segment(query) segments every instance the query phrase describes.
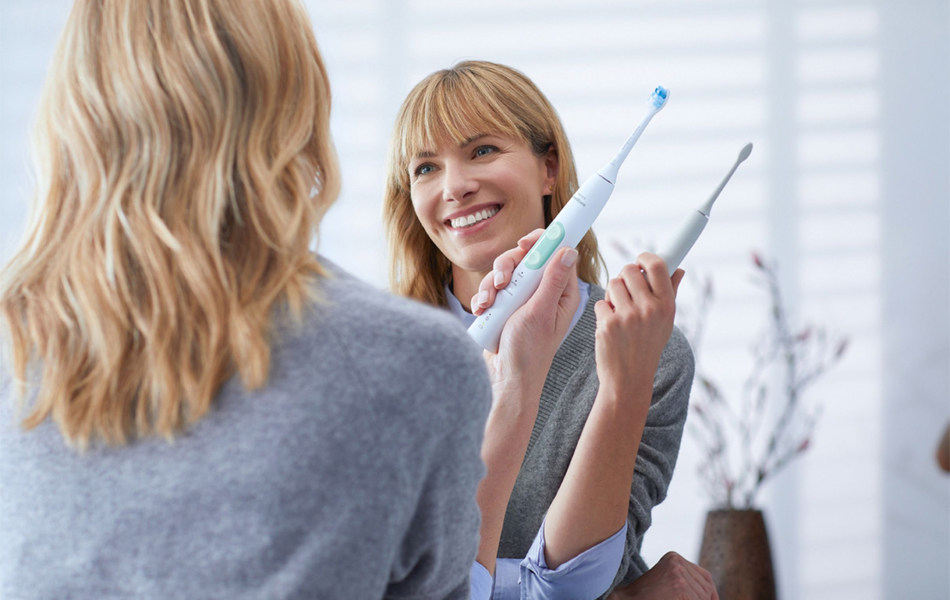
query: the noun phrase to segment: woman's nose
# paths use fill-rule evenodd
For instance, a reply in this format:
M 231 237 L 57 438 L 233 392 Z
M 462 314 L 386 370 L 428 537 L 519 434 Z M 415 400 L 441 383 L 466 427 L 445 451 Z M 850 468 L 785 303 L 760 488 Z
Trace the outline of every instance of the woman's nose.
M 443 186 L 443 200 L 448 202 L 451 201 L 461 201 L 478 191 L 479 185 L 476 179 L 472 177 L 469 169 L 462 165 L 446 165 Z

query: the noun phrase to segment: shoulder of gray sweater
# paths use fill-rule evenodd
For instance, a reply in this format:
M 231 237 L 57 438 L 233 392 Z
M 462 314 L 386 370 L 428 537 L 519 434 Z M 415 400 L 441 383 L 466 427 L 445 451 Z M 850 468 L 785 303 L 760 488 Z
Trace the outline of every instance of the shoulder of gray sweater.
M 412 413 L 414 405 L 427 412 L 426 420 L 448 420 L 441 425 L 452 428 L 464 421 L 486 418 L 491 399 L 490 385 L 481 352 L 458 321 L 446 311 L 386 292 L 362 281 L 321 257 L 330 275 L 318 281 L 319 299 L 291 344 L 307 346 L 309 340 L 334 338 L 330 345 L 340 350 L 339 360 L 345 368 L 352 369 L 371 395 L 402 403 L 404 413 Z
M 692 349 L 686 337 L 678 327 L 674 325 L 670 338 L 663 350 L 658 371 L 662 370 L 671 372 L 680 376 L 687 375 L 691 381 L 693 375 L 695 363 Z
M 675 404 L 685 409 L 688 405 L 694 374 L 694 355 L 687 339 L 680 329 L 674 326 L 671 336 L 663 351 L 654 380 L 654 391 L 652 405 L 662 402 L 666 404 Z

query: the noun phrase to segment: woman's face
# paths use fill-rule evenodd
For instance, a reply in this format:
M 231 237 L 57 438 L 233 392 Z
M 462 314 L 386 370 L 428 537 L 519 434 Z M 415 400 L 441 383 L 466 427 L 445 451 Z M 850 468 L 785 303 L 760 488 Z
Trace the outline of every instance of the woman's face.
M 420 153 L 408 165 L 413 207 L 428 236 L 453 265 L 466 271 L 487 272 L 491 270 L 494 259 L 503 252 L 516 246 L 519 239 L 534 229 L 544 227 L 543 196 L 550 194 L 557 176 L 557 158 L 552 148 L 547 155 L 539 157 L 521 140 L 503 135 L 481 134 L 458 144 L 450 142 Z

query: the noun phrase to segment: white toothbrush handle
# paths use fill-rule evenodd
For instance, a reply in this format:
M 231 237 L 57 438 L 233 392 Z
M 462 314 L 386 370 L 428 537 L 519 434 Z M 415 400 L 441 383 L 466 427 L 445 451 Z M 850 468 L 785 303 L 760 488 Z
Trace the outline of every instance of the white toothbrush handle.
M 673 237 L 657 253 L 667 264 L 669 275 L 673 274 L 701 234 L 708 221 L 708 217 L 698 210 L 693 210 L 681 223 Z
M 706 202 L 693 211 L 682 221 L 675 234 L 657 253 L 667 263 L 669 275 L 673 274 L 699 237 L 707 224 L 712 207 L 740 164 L 750 156 L 753 147 L 752 143 L 748 143 L 741 150 L 734 164 Z
M 598 174 L 589 177 L 547 228 L 545 232 L 515 269 L 508 285 L 496 293 L 495 301 L 468 329 L 469 335 L 482 347 L 494 353 L 498 351 L 502 329 L 509 318 L 530 299 L 539 286 L 545 269 L 550 259 L 561 247 L 576 247 L 598 216 L 612 193 L 613 185 Z

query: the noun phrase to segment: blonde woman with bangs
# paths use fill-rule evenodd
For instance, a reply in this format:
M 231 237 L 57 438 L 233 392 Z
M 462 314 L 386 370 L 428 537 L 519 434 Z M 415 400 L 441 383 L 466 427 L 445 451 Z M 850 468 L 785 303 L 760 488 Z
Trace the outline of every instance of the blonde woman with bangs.
M 598 278 L 604 267 L 593 232 L 589 232 L 575 250 L 564 249 L 551 259 L 553 270 L 571 269 L 559 303 L 528 303 L 514 318 L 548 324 L 534 328 L 532 337 L 506 324 L 498 354 L 484 353 L 495 395 L 482 453 L 489 473 L 478 489 L 482 516 L 479 558 L 495 576 L 494 598 L 623 598 L 716 598 L 710 574 L 670 552 L 650 571 L 638 553 L 654 507 L 664 499 L 672 476 L 683 431 L 693 373 L 693 355 L 684 337 L 673 325 L 675 292 L 684 273 L 679 269 L 671 280 L 660 257 L 645 253 L 602 288 Z M 383 216 L 390 245 L 391 285 L 395 293 L 452 311 L 467 327 L 507 283 L 514 268 L 579 186 L 570 146 L 555 110 L 530 79 L 514 69 L 489 62 L 469 61 L 432 74 L 413 88 L 398 113 L 389 152 Z M 567 330 L 554 326 L 569 320 Z
M 341 182 L 329 130 L 330 98 L 327 75 L 305 10 L 298 0 L 76 0 L 49 71 L 37 125 L 38 186 L 26 238 L 0 278 L 5 368 L 0 375 L 0 598 L 469 598 L 479 523 L 476 487 L 485 470 L 478 455 L 492 394 L 482 359 L 456 321 L 441 311 L 376 291 L 311 253 L 309 246 L 323 215 L 336 197 Z

